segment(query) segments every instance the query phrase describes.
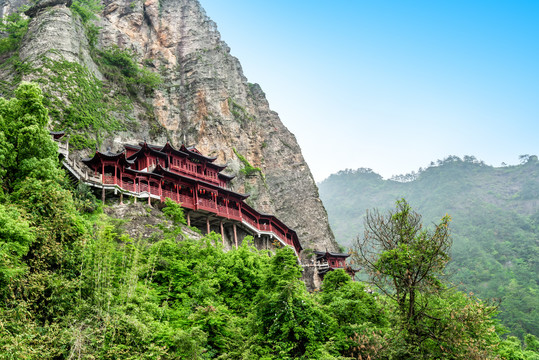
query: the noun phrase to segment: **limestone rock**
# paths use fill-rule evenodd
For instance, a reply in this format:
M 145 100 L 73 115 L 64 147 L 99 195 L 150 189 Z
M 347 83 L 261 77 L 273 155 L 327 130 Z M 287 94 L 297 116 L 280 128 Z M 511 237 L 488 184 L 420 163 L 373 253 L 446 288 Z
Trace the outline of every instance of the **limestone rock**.
M 59 5 L 63 5 L 69 8 L 72 4 L 72 0 L 41 0 L 39 1 L 24 12 L 28 17 L 35 17 L 40 10 L 43 10 L 47 8 Z
M 0 0 L 0 17 L 4 17 L 7 15 L 16 11 L 21 7 L 29 3 L 28 0 Z
M 92 59 L 90 55 L 88 41 L 85 34 L 84 28 L 79 18 L 73 14 L 69 7 L 72 0 L 47 0 L 36 4 L 37 9 L 31 8 L 26 13 L 30 12 L 32 19 L 29 24 L 29 28 L 27 33 L 24 38 L 19 51 L 19 58 L 23 61 L 31 64 L 38 68 L 43 56 L 56 60 L 66 60 L 70 62 L 76 62 L 83 65 L 99 78 L 102 78 L 97 66 Z M 32 76 L 24 80 L 32 80 Z

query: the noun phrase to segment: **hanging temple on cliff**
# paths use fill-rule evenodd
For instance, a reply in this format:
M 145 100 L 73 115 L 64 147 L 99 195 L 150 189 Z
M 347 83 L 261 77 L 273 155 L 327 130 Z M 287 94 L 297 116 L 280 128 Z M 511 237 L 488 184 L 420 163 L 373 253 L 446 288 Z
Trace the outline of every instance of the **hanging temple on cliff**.
M 296 232 L 273 215 L 260 213 L 245 202 L 249 195 L 235 192 L 230 189 L 229 183 L 235 177 L 221 173 L 227 166 L 215 164 L 216 158 L 202 155 L 196 148 L 183 145 L 177 150 L 168 141 L 163 147 L 142 142 L 137 145 L 125 144 L 123 151 L 117 153 L 96 151 L 92 158 L 81 159 L 84 167 L 69 157 L 69 145 L 64 132 L 50 132 L 53 139 L 57 142 L 64 167 L 80 182 L 94 188 L 100 189 L 103 203 L 108 191 L 119 195 L 122 204 L 124 195 L 139 199 L 146 199 L 150 205 L 152 199 L 163 202 L 167 197 L 184 207 L 188 226 L 195 226 L 208 233 L 215 231 L 220 234 L 224 245 L 228 238 L 234 247 L 238 248 L 238 239 L 251 234 L 255 240 L 255 246 L 260 249 L 269 249 L 278 244 L 292 247 L 299 261 L 302 248 Z M 340 268 L 345 269 L 353 275 L 353 270 L 347 265 L 345 260 L 349 255 L 345 254 L 315 251 L 311 266 L 316 266 L 321 277 L 329 271 Z

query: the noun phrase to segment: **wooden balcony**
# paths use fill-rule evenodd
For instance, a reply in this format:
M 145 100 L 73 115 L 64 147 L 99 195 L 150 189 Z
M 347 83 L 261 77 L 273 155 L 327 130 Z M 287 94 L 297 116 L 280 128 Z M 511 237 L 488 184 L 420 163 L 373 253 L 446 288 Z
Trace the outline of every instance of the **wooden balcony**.
M 220 186 L 220 182 L 218 178 L 219 177 L 213 177 L 205 175 L 202 173 L 195 171 L 188 170 L 187 168 L 171 165 L 169 168 L 169 170 L 180 175 L 186 175 L 190 177 L 194 178 L 213 184 Z
M 215 201 L 208 199 L 198 199 L 198 204 L 197 204 L 199 209 L 206 210 L 211 212 L 218 213 L 217 205 Z

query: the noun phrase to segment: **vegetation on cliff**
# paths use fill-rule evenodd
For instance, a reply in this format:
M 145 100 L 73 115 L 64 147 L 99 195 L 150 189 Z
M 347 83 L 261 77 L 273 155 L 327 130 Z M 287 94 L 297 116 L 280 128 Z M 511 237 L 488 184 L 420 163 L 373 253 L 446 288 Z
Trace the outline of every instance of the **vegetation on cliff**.
M 451 359 L 495 358 L 512 359 L 533 359 L 538 357 L 538 340 L 532 336 L 527 337 L 524 348 L 516 337 L 501 341 L 487 307 L 480 301 L 457 292 L 450 296 L 429 298 L 443 310 L 446 333 L 439 333 L 440 339 L 413 349 L 402 329 L 398 304 L 385 295 L 369 293 L 362 283 L 354 282 L 341 270 L 326 275 L 320 292 L 308 293 L 300 279 L 301 269 L 293 252 L 287 248 L 278 249 L 274 255 L 258 251 L 246 241 L 239 249 L 223 253 L 219 236 L 213 233 L 197 241 L 185 237 L 181 226 L 184 221 L 180 207 L 170 202 L 163 212 L 149 208 L 158 221 L 149 238 L 132 237 L 127 234 L 128 220 L 107 217 L 85 189 L 73 189 L 58 165 L 55 145 L 45 129 L 49 117 L 40 89 L 35 84 L 23 83 L 10 100 L 0 99 L 0 359 L 250 359 L 366 359 L 420 359 L 437 357 Z M 458 347 L 458 351 L 446 352 L 439 341 L 446 341 Z M 456 344 L 452 339 L 457 333 L 464 342 Z
M 85 31 L 92 59 L 105 79 L 101 80 L 85 66 L 75 62 L 68 61 L 61 57 L 55 48 L 39 56 L 37 66 L 29 61 L 21 62 L 19 58 L 19 47 L 28 29 L 29 18 L 22 15 L 26 6 L 0 20 L 0 32 L 6 33 L 5 37 L 0 38 L 0 55 L 5 54 L 11 57 L 1 65 L 5 67 L 10 66 L 13 77 L 0 82 L 0 91 L 10 95 L 22 78 L 29 76 L 41 84 L 45 97 L 45 103 L 49 109 L 54 128 L 67 130 L 71 134 L 70 143 L 74 149 L 93 148 L 115 132 L 137 127 L 138 123 L 133 120 L 132 115 L 135 103 L 144 108 L 152 108 L 145 97 L 152 94 L 162 81 L 160 75 L 135 62 L 137 57 L 132 51 L 115 46 L 102 49 L 96 48 L 99 29 L 93 22 L 102 6 L 94 0 L 75 0 L 71 6 L 71 10 L 81 21 Z M 151 111 L 146 111 L 146 115 L 153 119 L 154 115 Z

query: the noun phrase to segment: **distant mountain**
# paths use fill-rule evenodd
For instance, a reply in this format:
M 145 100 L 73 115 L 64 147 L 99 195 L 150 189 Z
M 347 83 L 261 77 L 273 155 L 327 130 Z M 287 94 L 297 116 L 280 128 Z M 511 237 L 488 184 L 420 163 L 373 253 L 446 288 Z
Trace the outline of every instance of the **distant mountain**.
M 453 241 L 451 271 L 452 282 L 484 299 L 496 298 L 501 300 L 501 321 L 515 334 L 521 336 L 526 332 L 539 335 L 539 164 L 537 156 L 525 156 L 521 165 L 496 168 L 486 165 L 472 156 L 462 158 L 450 156 L 419 172 L 386 180 L 369 169 L 345 170 L 331 176 L 319 184 L 320 196 L 328 212 L 331 225 L 338 242 L 346 246 L 353 246 L 354 240 L 363 233 L 363 219 L 367 209 L 377 208 L 382 211 L 394 207 L 395 200 L 402 197 L 408 200 L 414 209 L 423 215 L 424 224 L 435 222 L 447 213 L 453 218 L 451 224 Z

